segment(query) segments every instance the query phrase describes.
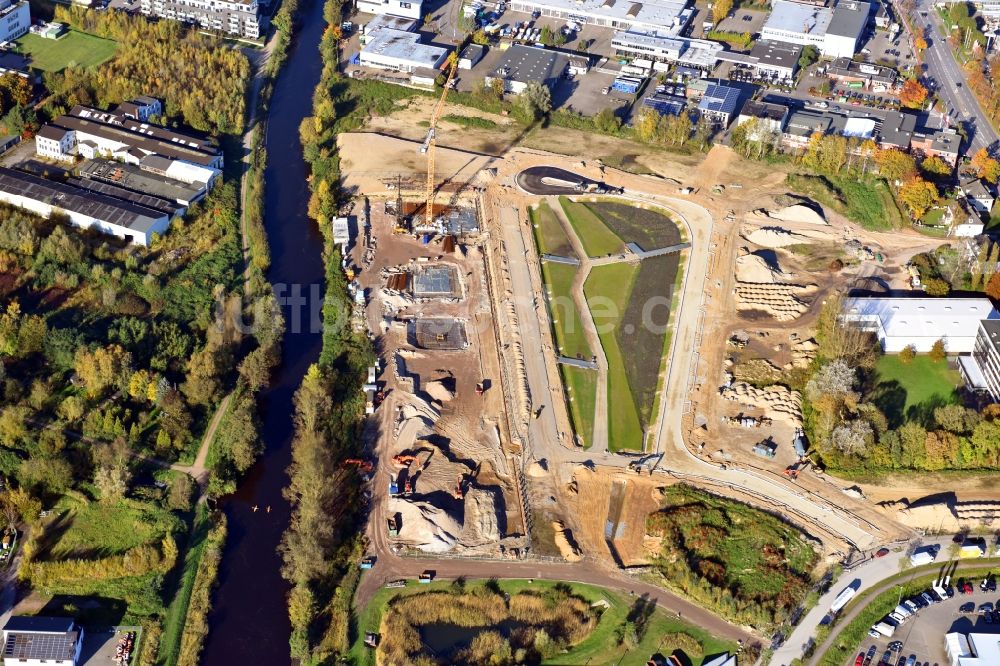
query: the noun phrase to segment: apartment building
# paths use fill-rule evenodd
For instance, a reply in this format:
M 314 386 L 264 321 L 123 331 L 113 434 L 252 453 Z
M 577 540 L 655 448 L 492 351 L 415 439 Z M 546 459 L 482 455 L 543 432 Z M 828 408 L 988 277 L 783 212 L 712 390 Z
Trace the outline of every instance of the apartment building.
M 266 33 L 268 20 L 261 10 L 258 0 L 141 0 L 140 10 L 143 15 L 175 20 L 199 26 L 203 29 L 217 31 L 249 39 L 257 39 Z
M 22 0 L 18 2 L 14 0 L 0 0 L 0 41 L 4 42 L 15 40 L 28 32 L 31 26 L 31 20 L 29 4 L 27 0 Z

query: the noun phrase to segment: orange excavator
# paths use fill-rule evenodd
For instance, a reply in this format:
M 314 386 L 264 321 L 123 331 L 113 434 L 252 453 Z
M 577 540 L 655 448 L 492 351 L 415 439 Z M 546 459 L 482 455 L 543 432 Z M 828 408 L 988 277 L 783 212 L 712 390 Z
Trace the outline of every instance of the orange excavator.
M 393 461 L 397 466 L 402 467 L 409 467 L 412 463 L 417 461 L 417 457 L 415 455 L 401 454 L 393 457 Z
M 366 474 L 372 472 L 374 468 L 373 464 L 369 461 L 353 458 L 347 458 L 342 463 L 342 467 L 356 466 L 361 473 Z

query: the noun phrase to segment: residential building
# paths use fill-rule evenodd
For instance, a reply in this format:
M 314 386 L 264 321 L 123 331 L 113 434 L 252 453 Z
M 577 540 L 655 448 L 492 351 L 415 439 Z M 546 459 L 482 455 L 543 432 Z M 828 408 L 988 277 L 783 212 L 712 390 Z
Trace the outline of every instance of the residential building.
M 879 134 L 879 144 L 882 149 L 893 148 L 905 151 L 909 150 L 916 127 L 917 115 L 895 111 L 890 111 L 885 114 Z
M 169 226 L 170 214 L 122 199 L 69 184 L 43 178 L 31 173 L 0 167 L 0 201 L 32 212 L 46 218 L 56 214 L 63 214 L 76 226 L 113 235 L 139 245 L 148 246 L 154 234 L 164 234 Z
M 0 42 L 12 41 L 22 36 L 28 32 L 31 26 L 30 10 L 28 0 L 0 0 Z
M 984 320 L 979 322 L 975 343 L 971 356 L 959 356 L 959 368 L 967 386 L 972 390 L 989 393 L 994 401 L 1000 401 L 1000 322 L 992 320 Z
M 140 0 L 140 10 L 143 15 L 174 20 L 193 25 L 197 25 L 206 30 L 213 30 L 244 38 L 257 40 L 266 32 L 268 24 L 267 15 L 263 13 L 257 0 Z
M 157 99 L 147 96 L 141 96 L 136 99 L 119 104 L 114 111 L 114 113 L 126 118 L 144 123 L 149 121 L 150 117 L 155 116 L 161 116 L 163 113 L 162 103 Z
M 4 665 L 45 666 L 76 666 L 80 658 L 84 631 L 70 618 L 31 616 L 14 616 L 9 619 L 3 628 L 3 638 L 4 644 L 2 656 Z
M 753 119 L 757 119 L 759 125 L 758 132 L 772 132 L 780 135 L 789 116 L 789 107 L 784 105 L 751 100 L 745 103 L 736 121 L 738 126 Z M 760 136 L 747 137 L 755 141 L 759 140 Z
M 597 0 L 512 0 L 510 7 L 513 11 L 530 13 L 537 11 L 543 16 L 572 21 L 585 25 L 592 25 L 639 32 L 654 32 L 668 36 L 679 36 L 694 16 L 694 8 L 685 0 Z
M 985 226 L 979 214 L 964 197 L 959 197 L 948 204 L 941 222 L 948 227 L 949 236 L 971 238 L 982 234 Z
M 421 43 L 421 35 L 385 27 L 373 33 L 367 40 L 360 53 L 359 63 L 363 66 L 393 71 L 409 73 L 422 68 L 439 69 L 446 59 L 449 49 Z
M 967 178 L 960 183 L 960 190 L 971 206 L 983 215 L 990 215 L 995 201 L 995 197 L 992 191 L 986 183 L 979 179 Z
M 51 137 L 59 136 L 59 140 L 47 138 L 35 143 L 40 155 L 70 161 L 77 155 L 90 159 L 105 156 L 136 164 L 149 155 L 157 155 L 174 160 L 179 160 L 215 170 L 221 169 L 223 165 L 223 153 L 214 141 L 200 138 L 112 113 L 81 106 L 75 106 L 69 114 L 56 118 L 49 126 L 72 134 L 70 139 L 56 131 L 42 129 Z M 58 149 L 63 153 L 57 155 L 51 152 Z M 69 151 L 63 150 L 69 144 Z
M 826 67 L 826 75 L 835 81 L 844 84 L 861 83 L 863 87 L 881 92 L 895 90 L 897 86 L 898 74 L 893 68 L 864 62 L 857 62 L 848 57 L 841 57 L 836 59 Z
M 389 15 L 414 19 L 422 19 L 422 4 L 421 0 L 357 0 L 356 4 L 358 12 L 380 15 Z
M 961 137 L 954 129 L 946 128 L 925 133 L 915 133 L 912 138 L 910 148 L 924 156 L 937 156 L 954 168 L 957 164 L 961 141 Z
M 533 81 L 542 84 L 552 89 L 567 69 L 567 61 L 565 56 L 554 51 L 525 45 L 514 45 L 507 50 L 495 70 L 485 77 L 488 85 L 493 79 L 503 80 L 505 92 L 519 94 Z
M 956 633 L 945 634 L 945 648 L 951 666 L 994 666 L 1000 663 L 1000 634 L 971 633 L 964 634 Z
M 875 334 L 885 352 L 896 353 L 911 345 L 919 352 L 928 352 L 937 340 L 944 339 L 948 353 L 969 353 L 974 350 L 979 322 L 986 320 L 1000 320 L 1000 315 L 988 298 L 860 297 L 847 299 L 842 319 Z
M 734 118 L 739 110 L 741 91 L 737 88 L 720 84 L 709 84 L 699 104 L 698 109 L 702 116 L 710 119 L 717 124 L 724 128 L 728 126 Z
M 761 31 L 761 38 L 795 44 L 815 46 L 822 55 L 829 57 L 850 57 L 854 55 L 858 43 L 867 25 L 870 6 L 867 2 L 860 2 L 853 0 L 842 0 L 833 8 L 785 0 L 771 0 L 771 13 Z
M 614 33 L 611 44 L 616 55 L 634 58 L 638 57 L 656 62 L 674 63 L 700 70 L 712 70 L 715 66 L 724 50 L 722 44 L 714 41 L 685 38 L 651 31 L 645 32 L 628 30 Z
M 73 131 L 53 125 L 44 125 L 35 136 L 36 153 L 40 156 L 51 159 L 71 162 L 75 159 L 71 152 L 75 143 L 75 136 Z
M 754 65 L 758 78 L 764 78 L 781 81 L 793 80 L 798 69 L 798 62 L 802 52 L 802 46 L 798 44 L 791 44 L 770 40 L 759 40 L 749 54 L 752 59 L 756 59 Z

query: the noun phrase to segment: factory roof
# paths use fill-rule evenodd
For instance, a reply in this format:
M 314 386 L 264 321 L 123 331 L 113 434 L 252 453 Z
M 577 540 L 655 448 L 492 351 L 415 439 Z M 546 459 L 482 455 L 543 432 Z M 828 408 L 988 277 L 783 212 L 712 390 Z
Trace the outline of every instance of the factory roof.
M 72 630 L 74 626 L 74 622 L 73 618 L 59 617 L 33 616 L 11 616 L 3 628 L 4 631 L 15 631 L 45 633 L 63 633 Z
M 757 63 L 777 67 L 788 68 L 793 70 L 797 68 L 803 46 L 796 44 L 789 44 L 772 40 L 760 40 L 750 52 L 750 56 L 757 59 Z
M 889 144 L 904 149 L 909 147 L 914 130 L 915 132 L 917 116 L 896 111 L 890 111 L 885 114 L 879 135 L 882 143 Z
M 3 628 L 5 638 L 2 655 L 5 661 L 9 659 L 13 661 L 63 661 L 72 660 L 76 655 L 76 645 L 80 637 L 71 618 L 24 616 L 16 616 L 10 618 Z
M 709 84 L 703 97 L 699 104 L 699 110 L 703 112 L 707 111 L 727 114 L 731 116 L 736 113 L 741 92 L 739 89 L 719 84 Z
M 804 137 L 809 137 L 818 132 L 825 134 L 830 130 L 833 125 L 832 118 L 830 115 L 814 111 L 804 110 L 801 110 L 792 112 L 786 124 L 784 132 L 790 135 Z
M 1000 316 L 988 298 L 949 298 L 865 297 L 848 299 L 845 305 L 845 315 L 849 318 L 877 318 L 886 337 L 909 338 L 941 338 L 974 336 L 980 320 L 997 320 Z
M 951 649 L 952 658 L 957 658 L 957 666 L 992 666 L 1000 663 L 1000 635 L 995 634 L 971 633 L 966 635 L 955 633 L 946 634 L 946 643 Z
M 741 116 L 763 118 L 775 121 L 780 121 L 784 119 L 790 108 L 780 104 L 750 100 L 745 103 L 740 113 Z
M 409 32 L 414 31 L 417 25 L 417 19 L 395 16 L 387 14 L 378 14 L 363 26 L 365 34 L 370 36 L 377 30 L 383 28 L 387 28 Z
M 682 0 L 599 0 L 542 0 L 531 4 L 547 13 L 555 11 L 572 20 L 574 16 L 590 16 L 616 22 L 620 25 L 636 23 L 665 28 L 678 28 L 681 22 L 680 18 L 688 3 Z
M 445 48 L 421 43 L 419 34 L 385 27 L 374 33 L 362 50 L 362 55 L 375 55 L 409 62 L 419 66 L 434 68 L 439 64 L 449 50 Z
M 214 140 L 176 131 L 157 125 L 121 116 L 116 114 L 78 105 L 71 110 L 70 115 L 122 128 L 128 131 L 150 139 L 177 144 L 186 148 L 212 155 L 219 155 L 220 149 Z
M 80 176 L 86 179 L 100 181 L 129 190 L 176 202 L 188 202 L 197 199 L 204 191 L 204 185 L 186 183 L 145 170 L 137 166 L 107 160 L 97 159 L 89 162 L 80 169 Z
M 524 45 L 514 45 L 507 50 L 494 72 L 494 76 L 501 78 L 523 83 L 536 82 L 547 84 L 561 75 L 566 66 L 565 57 L 553 51 Z
M 125 228 L 145 233 L 165 216 L 159 211 L 74 186 L 43 178 L 36 175 L 3 167 L 0 167 L 0 191 L 38 201 L 56 208 L 74 212 Z
M 832 18 L 827 29 L 827 33 L 832 35 L 853 38 L 859 37 L 866 26 L 871 5 L 867 2 L 852 0 L 841 0 L 834 10 Z
M 786 0 L 771 0 L 771 12 L 764 26 L 764 30 L 768 29 L 794 33 L 822 35 L 826 33 L 832 19 L 833 13 L 829 8 L 812 6 Z

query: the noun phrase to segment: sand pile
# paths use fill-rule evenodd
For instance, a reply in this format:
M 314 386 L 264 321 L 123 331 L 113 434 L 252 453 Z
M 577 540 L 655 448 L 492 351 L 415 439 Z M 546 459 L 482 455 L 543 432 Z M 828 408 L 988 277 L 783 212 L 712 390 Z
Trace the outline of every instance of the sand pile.
M 494 489 L 472 488 L 464 495 L 464 521 L 461 541 L 464 546 L 470 547 L 500 541 L 500 532 L 498 518 L 498 494 Z
M 570 562 L 576 562 L 582 559 L 578 549 L 572 541 L 571 532 L 564 525 L 561 521 L 553 521 L 552 525 L 554 532 L 554 541 L 564 559 Z
M 813 338 L 804 340 L 794 341 L 790 346 L 790 350 L 792 359 L 789 363 L 785 365 L 785 369 L 808 367 L 817 355 L 818 345 Z
M 725 399 L 734 400 L 757 407 L 765 411 L 765 416 L 774 420 L 781 420 L 795 427 L 801 427 L 802 423 L 801 404 L 801 396 L 798 392 L 779 385 L 770 386 L 766 388 L 760 389 L 743 382 L 735 382 L 730 386 L 723 389 L 721 393 Z
M 744 239 L 758 246 L 773 249 L 786 247 L 790 245 L 812 243 L 813 239 L 808 236 L 790 231 L 781 227 L 772 226 L 756 227 L 744 225 L 741 235 Z
M 768 284 L 776 284 L 784 282 L 787 276 L 778 269 L 773 268 L 763 257 L 752 253 L 746 253 L 736 259 L 736 278 L 738 282 L 745 283 Z
M 793 222 L 823 225 L 828 224 L 821 212 L 807 205 L 799 203 L 787 206 L 776 211 L 769 211 L 769 216 L 773 218 L 786 222 Z
M 540 460 L 532 462 L 528 467 L 526 471 L 527 475 L 536 478 L 544 477 L 548 474 L 547 463 L 545 459 L 540 459 Z
M 462 528 L 454 517 L 446 511 L 426 501 L 409 501 L 398 498 L 390 498 L 388 507 L 390 514 L 397 513 L 401 515 L 399 538 L 401 542 L 424 551 L 435 553 L 445 552 L 452 549 L 458 541 L 457 536 L 462 532 Z
M 435 380 L 427 383 L 424 387 L 425 391 L 430 395 L 433 400 L 440 402 L 448 402 L 454 398 L 454 392 L 447 387 L 441 380 Z
M 808 304 L 801 299 L 815 291 L 815 287 L 809 286 L 782 284 L 767 284 L 737 283 L 735 291 L 737 298 L 737 309 L 747 311 L 752 310 L 761 311 L 773 317 L 779 321 L 788 321 L 796 319 L 808 310 Z

